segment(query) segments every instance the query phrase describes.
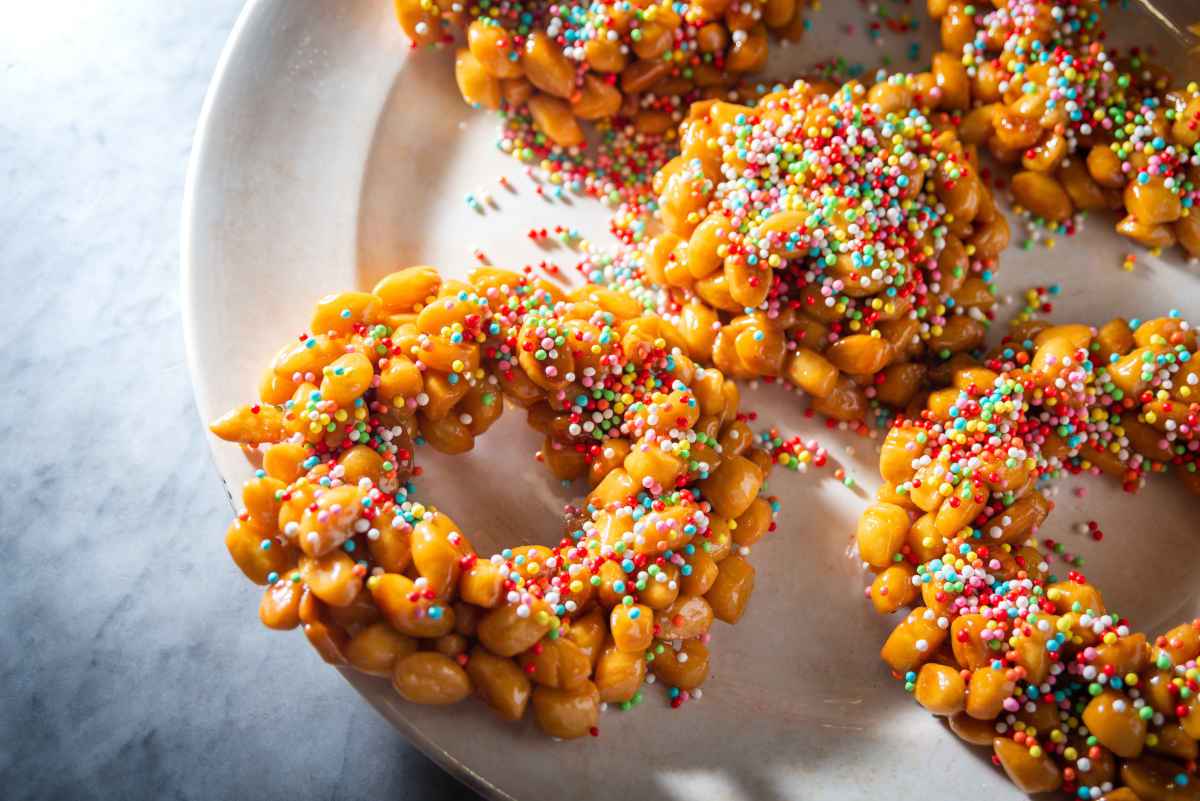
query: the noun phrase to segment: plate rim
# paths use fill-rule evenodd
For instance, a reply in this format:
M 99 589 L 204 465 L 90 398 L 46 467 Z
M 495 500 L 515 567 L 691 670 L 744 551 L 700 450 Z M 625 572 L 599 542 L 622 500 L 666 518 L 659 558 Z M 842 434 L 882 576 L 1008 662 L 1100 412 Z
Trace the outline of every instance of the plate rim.
M 196 264 L 194 254 L 197 195 L 207 161 L 207 153 L 218 99 L 229 82 L 228 67 L 252 20 L 261 9 L 274 0 L 247 0 L 240 11 L 223 46 L 207 88 L 196 123 L 189 153 L 184 185 L 180 223 L 179 294 L 185 357 L 192 397 L 206 442 L 209 462 L 216 468 L 212 440 L 202 415 L 196 379 L 198 364 L 193 292 Z M 414 725 L 406 719 L 397 721 L 384 716 L 374 704 L 365 703 L 392 727 L 398 729 L 405 740 L 456 780 L 482 796 L 497 801 L 519 801 L 512 796 L 432 742 Z M 224 476 L 218 468 L 217 474 L 230 506 L 236 511 L 232 494 Z M 353 680 L 341 669 L 335 670 L 361 699 L 362 694 Z

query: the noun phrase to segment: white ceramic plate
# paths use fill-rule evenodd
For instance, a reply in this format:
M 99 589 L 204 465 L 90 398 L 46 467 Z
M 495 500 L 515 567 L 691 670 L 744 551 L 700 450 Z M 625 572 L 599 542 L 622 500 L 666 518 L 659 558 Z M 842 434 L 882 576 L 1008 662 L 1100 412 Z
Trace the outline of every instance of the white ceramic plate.
M 494 148 L 496 120 L 466 109 L 456 94 L 448 52 L 409 52 L 385 0 L 264 0 L 249 3 L 229 40 L 200 119 L 184 212 L 183 302 L 188 349 L 199 409 L 206 420 L 252 396 L 262 367 L 284 340 L 304 329 L 315 297 L 359 285 L 402 266 L 427 262 L 459 276 L 475 264 L 472 249 L 482 246 L 497 264 L 514 266 L 550 258 L 569 268 L 575 261 L 569 250 L 542 251 L 524 237 L 528 228 L 567 223 L 606 243 L 605 209 L 588 199 L 552 203 L 538 198 L 521 168 Z M 786 431 L 819 437 L 863 487 L 856 495 L 833 479 L 832 467 L 801 476 L 778 471 L 769 488 L 785 500 L 779 531 L 754 549 L 759 589 L 739 627 L 716 626 L 712 672 L 702 700 L 671 712 L 658 688 L 648 688 L 648 702 L 631 713 L 606 712 L 598 741 L 552 742 L 526 724 L 504 725 L 476 701 L 441 710 L 404 704 L 384 681 L 346 675 L 368 701 L 427 753 L 479 790 L 498 798 L 639 799 L 837 799 L 895 796 L 1016 798 L 1017 793 L 979 750 L 967 748 L 905 695 L 876 656 L 890 623 L 874 614 L 862 599 L 863 575 L 847 553 L 856 516 L 875 487 L 875 442 L 832 432 L 801 415 L 794 397 L 774 387 L 748 391 L 746 403 Z M 1067 481 L 1044 533 L 1084 552 L 1109 604 L 1151 631 L 1200 613 L 1200 560 L 1193 500 L 1163 481 L 1133 499 L 1095 479 Z M 429 453 L 422 493 L 449 511 L 483 552 L 505 544 L 558 541 L 558 510 L 571 493 L 553 485 L 530 459 L 537 442 L 519 414 L 508 414 L 472 455 L 449 462 Z M 1118 269 L 1128 245 L 1110 233 L 1110 222 L 1095 219 L 1083 235 L 1054 249 L 1010 250 L 1003 263 L 1002 285 L 1010 291 L 1053 280 L 1064 283 L 1055 318 L 1101 322 L 1115 312 L 1147 317 L 1175 306 L 1200 321 L 1200 284 L 1189 268 L 1142 254 L 1132 275 Z M 844 2 L 817 14 L 809 42 L 773 55 L 773 75 L 786 76 L 833 55 L 874 64 L 882 51 L 862 33 L 861 3 Z M 213 455 L 228 486 L 237 487 L 250 470 L 237 448 L 213 440 Z M 484 185 L 502 208 L 480 216 L 463 198 Z M 1072 532 L 1073 523 L 1099 519 L 1109 537 L 1099 546 Z M 912 35 L 882 37 L 903 67 Z M 244 580 L 232 566 L 208 584 L 211 592 Z M 1065 490 L 1082 483 L 1091 489 L 1083 501 Z M 509 176 L 517 194 L 499 189 L 499 175 Z M 1154 32 L 1140 16 L 1135 27 L 1144 39 Z M 259 626 L 249 607 L 238 626 Z M 262 630 L 262 648 L 281 635 Z

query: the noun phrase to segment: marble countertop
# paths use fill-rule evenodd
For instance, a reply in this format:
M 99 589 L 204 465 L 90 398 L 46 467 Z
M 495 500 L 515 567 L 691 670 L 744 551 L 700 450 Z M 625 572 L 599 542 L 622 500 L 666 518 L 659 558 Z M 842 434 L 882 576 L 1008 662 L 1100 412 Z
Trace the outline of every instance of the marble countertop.
M 337 674 L 314 658 L 303 638 L 273 636 L 253 621 L 257 589 L 231 578 L 221 538 L 230 510 L 201 432 L 184 357 L 178 293 L 179 218 L 187 159 L 205 88 L 242 0 L 84 0 L 64 9 L 53 3 L 14 3 L 0 29 L 0 171 L 5 183 L 0 215 L 0 320 L 0 433 L 7 448 L 0 464 L 0 605 L 0 786 L 6 799 L 221 799 L 225 798 L 436 799 L 471 797 L 470 793 L 403 741 Z

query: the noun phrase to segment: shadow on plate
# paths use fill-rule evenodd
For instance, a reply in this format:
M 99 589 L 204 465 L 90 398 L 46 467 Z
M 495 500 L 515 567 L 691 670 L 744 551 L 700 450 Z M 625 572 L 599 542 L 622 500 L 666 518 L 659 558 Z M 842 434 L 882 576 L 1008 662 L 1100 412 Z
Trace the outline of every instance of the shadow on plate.
M 412 254 L 425 252 L 424 236 L 434 204 L 420 199 L 437 197 L 445 176 L 444 160 L 450 160 L 461 145 L 463 122 L 480 113 L 460 102 L 446 103 L 444 98 L 458 95 L 453 75 L 451 50 L 414 52 L 402 62 L 380 115 L 364 171 L 360 194 L 357 239 L 357 285 L 366 289 L 402 264 L 411 263 Z M 439 142 L 439 159 L 418 159 L 417 154 L 428 154 L 428 140 Z M 446 113 L 430 114 L 432 108 L 446 109 Z

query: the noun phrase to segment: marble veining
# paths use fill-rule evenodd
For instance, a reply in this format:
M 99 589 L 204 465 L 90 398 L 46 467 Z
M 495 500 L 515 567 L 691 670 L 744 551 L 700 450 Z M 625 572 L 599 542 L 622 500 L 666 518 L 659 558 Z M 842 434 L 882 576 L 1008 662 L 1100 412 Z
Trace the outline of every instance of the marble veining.
M 0 170 L 4 185 L 0 216 L 0 388 L 1 493 L 0 507 L 0 797 L 7 799 L 430 799 L 471 797 L 470 793 L 406 743 L 333 671 L 319 662 L 301 637 L 269 633 L 254 620 L 258 594 L 230 564 L 220 541 L 230 508 L 208 454 L 184 362 L 178 291 L 179 221 L 186 161 L 205 89 L 241 0 L 124 0 L 120 3 L 83 0 L 69 4 L 19 3 L 6 8 L 0 31 Z

